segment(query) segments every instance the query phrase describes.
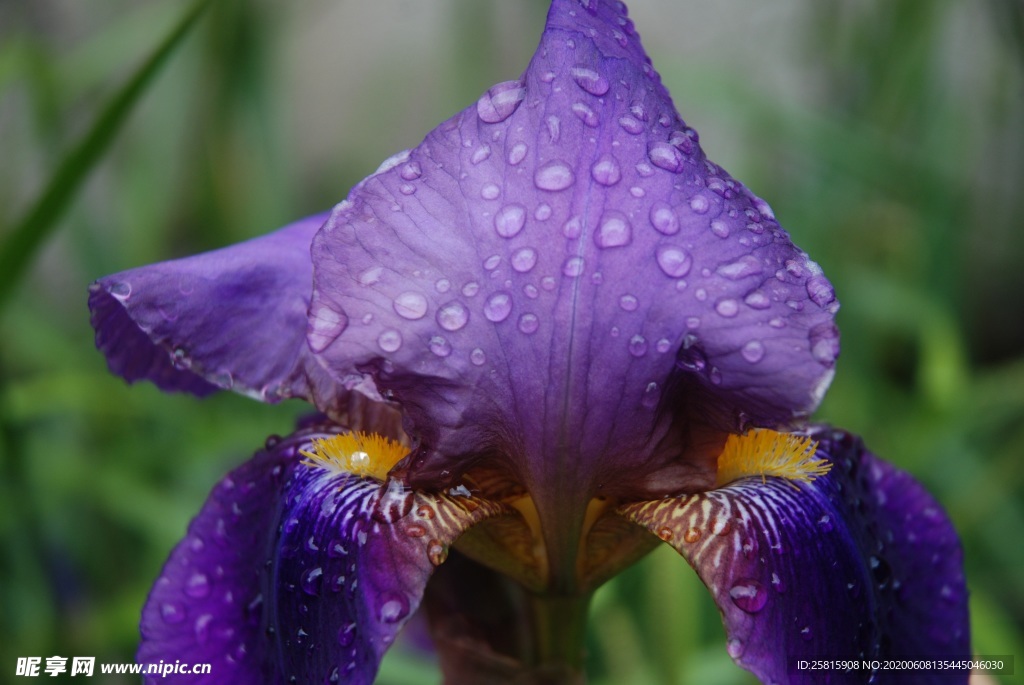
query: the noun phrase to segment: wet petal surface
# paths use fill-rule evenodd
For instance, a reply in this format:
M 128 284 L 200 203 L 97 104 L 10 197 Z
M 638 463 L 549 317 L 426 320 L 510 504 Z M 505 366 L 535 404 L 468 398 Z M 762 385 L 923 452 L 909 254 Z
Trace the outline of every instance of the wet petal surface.
M 313 244 L 315 283 L 310 344 L 337 378 L 352 381 L 367 375 L 402 404 L 427 448 L 409 468 L 411 481 L 435 484 L 463 473 L 471 460 L 498 453 L 531 491 L 573 493 L 566 507 L 581 510 L 586 499 L 624 477 L 638 487 L 687 449 L 692 421 L 727 430 L 749 422 L 773 426 L 814 409 L 829 380 L 838 346 L 832 318 L 837 306 L 827 279 L 778 225 L 767 205 L 705 157 L 694 131 L 680 119 L 645 55 L 620 3 L 555 0 L 539 50 L 522 78 L 490 88 L 477 103 L 434 130 L 419 147 L 395 157 L 340 204 Z M 688 483 L 686 474 L 664 486 L 678 488 Z
M 389 488 L 376 481 L 303 465 L 299 449 L 309 450 L 313 438 L 327 436 L 325 426 L 308 428 L 283 441 L 268 442 L 268 448 L 225 478 L 213 492 L 181 543 L 173 551 L 145 606 L 142 622 L 143 641 L 137 657 L 140 663 L 173 662 L 187 654 L 191 661 L 212 664 L 210 676 L 172 675 L 149 682 L 242 684 L 263 683 L 372 683 L 382 654 L 420 602 L 427 579 L 446 556 L 450 544 L 467 526 L 499 511 L 498 507 L 465 497 L 430 496 Z
M 969 631 L 961 549 L 956 533 L 940 507 L 915 480 L 866 451 L 859 439 L 845 433 L 824 429 L 813 435 L 819 442 L 817 457 L 827 457 L 834 464 L 830 473 L 806 485 L 777 478 L 748 478 L 708 493 L 622 507 L 624 515 L 670 543 L 696 569 L 718 603 L 729 636 L 728 653 L 766 683 L 822 683 L 823 673 L 796 670 L 796 659 L 970 658 Z M 964 672 L 875 672 L 876 683 L 964 683 L 968 677 Z M 868 683 L 872 673 L 860 670 L 850 673 L 830 673 L 832 683 Z
M 287 397 L 319 398 L 326 409 L 341 398 L 336 386 L 311 358 L 305 339 L 312 274 L 309 249 L 313 236 L 327 215 L 306 218 L 269 235 L 214 252 L 138 268 L 100 279 L 91 286 L 89 302 L 97 346 L 106 355 L 111 371 L 131 382 L 148 379 L 162 389 L 204 395 L 219 389 L 232 389 L 271 403 Z

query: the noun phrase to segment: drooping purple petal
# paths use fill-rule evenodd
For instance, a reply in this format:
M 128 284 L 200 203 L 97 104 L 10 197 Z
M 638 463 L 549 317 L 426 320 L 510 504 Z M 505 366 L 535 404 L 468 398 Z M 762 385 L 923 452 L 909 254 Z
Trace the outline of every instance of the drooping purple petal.
M 207 676 L 171 675 L 146 682 L 233 685 L 304 683 L 371 683 L 383 653 L 419 603 L 428 578 L 447 553 L 448 546 L 467 526 L 499 511 L 496 505 L 467 498 L 394 491 L 377 482 L 302 464 L 299 449 L 310 449 L 311 439 L 338 429 L 310 426 L 283 441 L 272 444 L 217 485 L 183 541 L 174 549 L 144 608 L 141 627 L 143 638 L 137 657 L 140 664 L 171 663 L 184 658 L 213 666 Z
M 671 483 L 654 475 L 681 456 L 696 420 L 719 431 L 750 422 L 773 426 L 814 409 L 828 383 L 837 351 L 833 291 L 814 263 L 791 243 L 766 204 L 705 157 L 694 131 L 685 125 L 651 67 L 621 3 L 554 0 L 539 49 L 522 79 L 493 86 L 477 103 L 431 132 L 419 147 L 393 158 L 341 203 L 314 242 L 315 285 L 309 342 L 337 378 L 355 379 L 366 373 L 402 403 L 428 449 L 411 466 L 410 479 L 426 483 L 463 473 L 470 459 L 502 454 L 532 491 L 572 493 L 571 509 L 624 478 L 643 488 L 656 480 L 677 489 L 702 474 L 684 474 Z
M 817 456 L 829 458 L 833 465 L 831 472 L 807 485 L 771 478 L 763 485 L 760 478 L 749 478 L 709 493 L 622 507 L 622 513 L 673 545 L 694 567 L 717 601 L 729 636 L 728 649 L 732 657 L 767 683 L 867 683 L 871 669 L 848 672 L 799 670 L 798 659 L 958 659 L 970 657 L 967 598 L 959 539 L 940 507 L 915 480 L 866 451 L 860 440 L 846 433 L 823 429 L 813 436 L 820 441 Z M 876 683 L 966 683 L 966 671 L 896 671 L 875 672 Z
M 130 270 L 97 280 L 90 288 L 89 304 L 98 347 L 106 355 L 111 371 L 129 381 L 150 380 L 162 389 L 204 395 L 219 389 L 232 389 L 271 403 L 287 397 L 319 398 L 326 409 L 340 397 L 335 385 L 313 359 L 305 342 L 307 312 L 313 280 L 309 252 L 313 236 L 327 215 L 306 218 L 266 236 L 213 252 Z

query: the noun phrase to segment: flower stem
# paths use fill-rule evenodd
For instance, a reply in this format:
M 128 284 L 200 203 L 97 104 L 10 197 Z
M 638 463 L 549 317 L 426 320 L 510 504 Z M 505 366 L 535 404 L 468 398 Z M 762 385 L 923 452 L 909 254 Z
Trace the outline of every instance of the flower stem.
M 585 681 L 584 668 L 586 624 L 591 595 L 578 596 L 552 596 L 530 595 L 530 613 L 532 622 L 535 652 L 533 656 L 538 676 L 537 684 L 582 685 Z

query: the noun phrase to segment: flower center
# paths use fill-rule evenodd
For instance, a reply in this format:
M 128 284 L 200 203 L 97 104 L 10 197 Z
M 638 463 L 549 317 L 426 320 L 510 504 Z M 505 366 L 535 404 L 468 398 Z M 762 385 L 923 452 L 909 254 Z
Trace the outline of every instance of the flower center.
M 742 435 L 729 435 L 718 461 L 716 487 L 721 487 L 742 478 L 760 475 L 763 483 L 768 475 L 807 483 L 830 472 L 831 464 L 826 459 L 815 458 L 817 443 L 807 436 L 779 432 L 766 429 L 753 429 Z
M 336 435 L 326 438 L 314 438 L 312 446 L 314 451 L 299 450 L 307 458 L 303 463 L 309 466 L 322 468 L 332 471 L 349 473 L 362 477 L 369 477 L 383 482 L 394 465 L 410 451 L 405 445 L 378 434 L 355 431 Z

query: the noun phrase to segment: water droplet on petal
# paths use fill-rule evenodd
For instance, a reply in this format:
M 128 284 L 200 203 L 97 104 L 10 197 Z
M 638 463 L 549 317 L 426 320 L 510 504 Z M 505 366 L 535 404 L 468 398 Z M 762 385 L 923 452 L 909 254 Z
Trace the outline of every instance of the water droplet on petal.
M 623 129 L 628 133 L 635 135 L 641 134 L 645 128 L 642 122 L 631 116 L 627 115 L 624 115 L 619 118 L 618 122 Z
M 754 340 L 747 343 L 741 350 L 741 354 L 745 360 L 751 363 L 757 363 L 764 357 L 765 351 L 763 344 L 759 341 Z
M 590 127 L 595 128 L 599 126 L 600 122 L 598 115 L 594 111 L 594 110 L 584 103 L 579 102 L 572 104 L 572 110 L 577 117 L 586 125 Z
M 320 583 L 323 573 L 322 567 L 315 567 L 305 572 L 302 576 L 301 581 L 302 588 L 305 593 L 314 596 L 319 595 L 320 587 Z
M 575 256 L 567 259 L 563 264 L 562 271 L 565 276 L 574 278 L 580 276 L 584 270 L 584 261 L 582 257 Z
M 667 203 L 661 202 L 657 202 L 652 205 L 649 215 L 650 221 L 652 225 L 656 230 L 665 235 L 673 235 L 679 232 L 680 228 L 678 219 L 674 211 Z
M 743 654 L 744 648 L 742 641 L 737 638 L 730 638 L 727 642 L 727 652 L 731 658 L 738 659 Z
M 518 322 L 518 327 L 521 332 L 525 334 L 531 334 L 537 331 L 539 327 L 539 320 L 537 316 L 530 313 L 521 315 Z
M 208 596 L 210 592 L 210 584 L 207 576 L 202 573 L 195 573 L 189 577 L 185 585 L 185 594 L 194 598 L 200 598 Z
M 674 173 L 680 173 L 684 168 L 684 159 L 682 154 L 678 149 L 666 142 L 658 142 L 650 145 L 648 149 L 648 156 L 650 160 L 655 166 Z
M 161 605 L 160 609 L 162 619 L 169 624 L 176 624 L 181 622 L 185 619 L 186 613 L 185 608 L 180 604 L 172 602 L 166 602 Z
M 508 81 L 494 85 L 480 97 L 477 103 L 477 113 L 482 122 L 493 124 L 501 122 L 508 118 L 520 105 L 525 95 L 525 90 L 519 81 Z
M 480 194 L 483 199 L 490 200 L 497 199 L 500 195 L 500 189 L 495 183 L 487 183 L 482 186 Z
M 600 184 L 606 186 L 612 186 L 619 182 L 621 178 L 621 172 L 618 164 L 612 157 L 605 156 L 595 162 L 591 169 L 591 174 L 593 179 Z
M 426 298 L 420 292 L 408 291 L 400 294 L 393 300 L 393 310 L 400 316 L 409 320 L 417 320 L 423 318 L 427 311 L 428 304 Z
M 484 315 L 491 322 L 498 323 L 507 319 L 511 312 L 512 306 L 512 298 L 507 292 L 498 292 L 491 295 L 487 300 L 484 306 Z
M 723 299 L 716 304 L 715 308 L 717 313 L 722 316 L 728 318 L 735 317 L 739 311 L 739 306 L 735 299 Z
M 587 67 L 576 67 L 571 70 L 572 79 L 585 91 L 596 96 L 601 96 L 607 93 L 610 88 L 609 82 L 596 71 Z
M 494 221 L 495 229 L 500 236 L 506 238 L 511 238 L 518 234 L 524 227 L 526 218 L 526 210 L 522 205 L 516 204 L 510 204 L 503 207 L 496 215 Z
M 690 256 L 684 249 L 674 246 L 669 245 L 659 247 L 656 254 L 657 263 L 663 272 L 668 276 L 674 278 L 680 278 L 688 274 L 692 265 L 692 261 Z
M 730 235 L 730 230 L 727 223 L 724 221 L 716 219 L 716 220 L 711 221 L 710 226 L 711 231 L 717 236 L 724 239 Z
M 718 267 L 715 271 L 719 274 L 733 280 L 738 280 L 749 276 L 761 274 L 763 270 L 761 262 L 757 258 L 752 255 L 744 255 L 735 261 Z
M 820 307 L 824 307 L 835 300 L 835 294 L 833 289 L 827 278 L 821 275 L 816 275 L 807 280 L 806 289 L 811 300 Z
M 491 146 L 485 143 L 475 150 L 470 159 L 471 163 L 475 165 L 479 164 L 489 158 L 491 154 Z
M 121 281 L 113 283 L 109 288 L 108 292 L 119 301 L 123 302 L 129 298 L 133 289 L 130 284 L 126 282 Z
M 385 623 L 395 623 L 401 620 L 407 616 L 409 612 L 409 603 L 407 598 L 395 592 L 385 592 L 380 599 L 380 607 L 379 612 L 380 620 Z
M 668 352 L 671 348 L 671 341 L 666 338 L 662 338 L 657 341 L 656 346 L 656 350 L 660 353 L 664 353 Z
M 486 360 L 486 356 L 484 352 L 481 348 L 474 348 L 470 354 L 470 359 L 471 363 L 477 366 L 480 366 L 484 364 Z
M 552 211 L 553 211 L 549 204 L 544 203 L 540 203 L 535 210 L 534 214 L 534 218 L 539 221 L 544 221 L 551 217 Z
M 492 271 L 497 268 L 501 261 L 501 256 L 496 254 L 489 257 L 484 261 L 483 266 L 486 271 Z
M 459 302 L 453 301 L 442 306 L 438 311 L 436 317 L 437 323 L 444 329 L 448 331 L 456 331 L 461 329 L 467 325 L 469 317 L 469 312 L 465 306 Z
M 517 250 L 512 256 L 511 261 L 512 268 L 519 273 L 526 273 L 533 269 L 537 262 L 538 255 L 535 249 L 528 247 Z
M 571 217 L 563 226 L 562 233 L 568 239 L 574 239 L 579 238 L 582 233 L 582 223 L 579 217 Z
M 404 195 L 413 195 L 416 191 L 416 187 L 411 184 L 405 183 L 400 186 L 399 191 Z
M 435 284 L 435 288 L 437 292 L 441 293 L 445 293 L 449 291 L 451 287 L 451 282 L 447 279 L 441 279 L 438 280 Z
M 442 358 L 448 357 L 452 352 L 451 346 L 445 338 L 441 336 L 434 336 L 430 338 L 428 346 L 431 352 L 435 355 Z
M 635 357 L 643 357 L 647 352 L 648 348 L 648 344 L 645 338 L 641 335 L 638 334 L 631 337 L 628 344 L 628 349 L 631 355 Z
M 568 165 L 561 161 L 553 160 L 539 167 L 535 173 L 534 180 L 536 186 L 541 190 L 554 191 L 558 191 L 563 190 L 571 186 L 575 180 L 574 174 L 572 170 Z
M 396 352 L 401 348 L 403 341 L 401 334 L 398 330 L 392 329 L 385 329 L 378 337 L 377 341 L 379 346 L 382 351 L 390 353 Z
M 710 209 L 710 202 L 707 197 L 698 194 L 691 198 L 689 204 L 692 211 L 697 214 L 704 214 Z
M 827 367 L 832 366 L 839 354 L 839 333 L 835 326 L 830 322 L 813 327 L 808 335 L 811 353 L 815 360 Z
M 528 150 L 527 145 L 524 143 L 520 142 L 513 145 L 510 149 L 508 155 L 508 163 L 513 166 L 518 165 L 525 157 Z
M 420 164 L 415 161 L 411 161 L 403 166 L 400 172 L 400 176 L 405 180 L 410 181 L 418 179 L 422 174 L 422 170 Z
M 616 211 L 608 211 L 602 218 L 598 229 L 595 235 L 595 243 L 602 248 L 610 248 L 628 245 L 631 241 L 631 226 L 625 215 Z
M 770 305 L 770 300 L 766 294 L 758 289 L 745 296 L 744 301 L 747 305 L 754 309 L 767 309 Z
M 314 296 L 310 308 L 307 338 L 310 348 L 315 352 L 321 352 L 335 340 L 347 327 L 348 319 L 344 314 L 336 310 Z M 177 358 L 177 349 L 174 354 Z
M 557 143 L 560 137 L 560 118 L 554 115 L 550 115 L 545 121 L 548 133 L 549 139 L 552 144 Z
M 637 298 L 632 295 L 627 294 L 620 297 L 619 303 L 621 308 L 625 311 L 631 312 L 636 310 L 639 305 Z
M 476 282 L 470 281 L 464 285 L 461 291 L 464 296 L 468 297 L 472 297 L 476 295 L 479 290 L 479 286 Z
M 729 594 L 733 602 L 742 610 L 748 613 L 755 613 L 763 609 L 767 601 L 767 592 L 760 582 L 750 579 L 748 580 L 740 580 L 730 589 Z

